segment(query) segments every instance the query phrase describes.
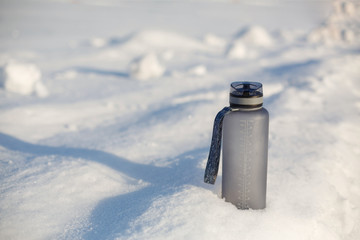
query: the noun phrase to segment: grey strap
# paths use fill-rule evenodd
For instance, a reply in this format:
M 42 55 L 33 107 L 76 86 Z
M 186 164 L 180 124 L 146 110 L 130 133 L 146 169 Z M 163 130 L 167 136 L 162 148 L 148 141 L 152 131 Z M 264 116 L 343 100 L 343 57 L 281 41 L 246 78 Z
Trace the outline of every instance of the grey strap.
M 205 171 L 204 180 L 205 183 L 214 184 L 217 176 L 218 172 L 220 157 L 221 148 L 222 132 L 222 125 L 223 119 L 226 114 L 233 110 L 229 107 L 224 107 L 216 116 L 214 121 L 213 132 L 211 143 L 208 160 L 207 163 Z

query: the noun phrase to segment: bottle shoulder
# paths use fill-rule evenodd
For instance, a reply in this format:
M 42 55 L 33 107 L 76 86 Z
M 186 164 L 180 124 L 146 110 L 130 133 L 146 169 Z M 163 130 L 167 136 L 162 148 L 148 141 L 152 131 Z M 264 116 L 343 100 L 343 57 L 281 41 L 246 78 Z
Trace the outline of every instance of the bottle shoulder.
M 269 115 L 269 113 L 267 109 L 263 107 L 262 109 L 261 109 L 263 114 Z

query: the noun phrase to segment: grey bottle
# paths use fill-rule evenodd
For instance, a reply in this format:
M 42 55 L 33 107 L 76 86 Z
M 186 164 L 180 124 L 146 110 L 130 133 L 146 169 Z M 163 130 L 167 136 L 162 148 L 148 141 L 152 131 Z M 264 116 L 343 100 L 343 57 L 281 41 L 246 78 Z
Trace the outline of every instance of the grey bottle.
M 215 119 L 212 142 L 204 179 L 206 183 L 214 184 L 218 169 L 220 155 L 221 141 L 221 134 L 223 143 L 222 176 L 222 197 L 228 202 L 230 202 L 240 209 L 264 209 L 266 205 L 267 166 L 268 146 L 269 115 L 267 110 L 262 107 L 263 103 L 263 97 L 262 84 L 255 82 L 233 82 L 230 88 L 230 107 L 226 107 L 220 111 Z

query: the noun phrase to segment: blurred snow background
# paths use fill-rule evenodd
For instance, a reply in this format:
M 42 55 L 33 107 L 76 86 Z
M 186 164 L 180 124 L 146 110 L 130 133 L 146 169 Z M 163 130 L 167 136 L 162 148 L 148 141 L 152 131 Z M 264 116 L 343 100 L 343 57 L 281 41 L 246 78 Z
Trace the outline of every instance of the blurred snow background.
M 17 1 L 3 0 L 0 6 L 0 239 L 240 239 L 360 239 L 360 69 L 360 3 L 356 1 L 105 1 L 90 0 L 64 1 Z M 220 198 L 221 175 L 214 187 L 202 183 L 211 135 L 213 119 L 218 111 L 228 103 L 228 90 L 230 82 L 242 80 L 260 81 L 264 84 L 265 106 L 270 112 L 270 134 L 267 209 L 260 211 L 240 211 Z

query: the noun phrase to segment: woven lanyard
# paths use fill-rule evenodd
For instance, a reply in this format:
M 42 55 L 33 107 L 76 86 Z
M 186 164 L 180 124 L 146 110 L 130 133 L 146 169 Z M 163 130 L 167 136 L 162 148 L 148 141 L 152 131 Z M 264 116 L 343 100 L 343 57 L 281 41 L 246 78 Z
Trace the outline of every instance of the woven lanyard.
M 217 176 L 218 172 L 220 157 L 221 148 L 222 132 L 222 125 L 225 115 L 231 111 L 236 111 L 236 109 L 232 109 L 231 107 L 224 107 L 216 116 L 214 122 L 213 131 L 209 155 L 205 171 L 204 180 L 205 183 L 214 184 Z

